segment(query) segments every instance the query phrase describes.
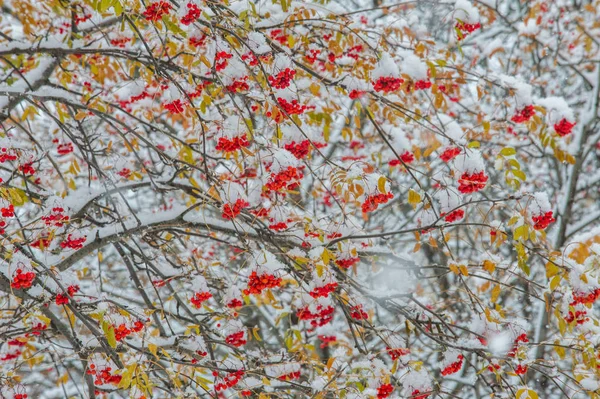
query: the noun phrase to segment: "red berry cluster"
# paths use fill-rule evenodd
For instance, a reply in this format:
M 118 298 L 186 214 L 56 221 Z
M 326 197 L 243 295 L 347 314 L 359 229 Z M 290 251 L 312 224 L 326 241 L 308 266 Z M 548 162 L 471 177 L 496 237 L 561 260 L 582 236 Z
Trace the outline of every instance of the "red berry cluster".
M 400 78 L 390 77 L 381 77 L 375 82 L 373 84 L 375 91 L 380 92 L 388 93 L 393 92 L 398 90 L 404 81 L 404 80 Z
M 20 268 L 16 270 L 16 271 L 11 282 L 11 288 L 18 289 L 27 289 L 31 287 L 34 279 L 35 279 L 36 275 L 34 272 L 25 272 Z
M 557 133 L 558 134 L 562 137 L 571 134 L 573 127 L 577 124 L 569 122 L 566 118 L 562 118 L 557 124 L 554 124 L 554 128 Z
M 571 306 L 574 306 L 578 304 L 593 304 L 600 296 L 600 288 L 598 288 L 593 291 L 587 294 L 583 293 L 573 294 L 573 302 L 570 303 Z
M 240 92 L 248 91 L 249 90 L 249 86 L 247 82 L 248 77 L 244 77 L 239 79 L 232 81 L 234 82 L 230 85 L 225 87 L 228 91 L 233 93 Z
M 224 51 L 218 51 L 215 56 L 215 70 L 217 71 L 221 71 L 225 69 L 227 67 L 228 63 L 228 59 L 232 59 L 233 55 Z
M 339 259 L 335 261 L 336 265 L 342 268 L 347 269 L 348 269 L 359 262 L 361 258 L 357 257 L 351 257 L 353 258 Z
M 377 397 L 378 399 L 382 399 L 386 398 L 390 396 L 394 389 L 393 385 L 388 383 L 387 384 L 383 384 L 378 387 L 377 390 Z
M 69 234 L 65 240 L 61 242 L 60 246 L 64 249 L 68 248 L 76 250 L 83 248 L 83 244 L 84 244 L 88 236 L 84 236 L 80 238 L 72 238 L 72 234 Z
M 574 321 L 578 324 L 583 324 L 591 319 L 587 318 L 589 317 L 584 317 L 587 315 L 587 311 L 583 310 L 581 311 L 569 311 L 568 315 L 564 318 L 566 322 L 570 324 Z
M 217 146 L 214 148 L 218 151 L 229 152 L 233 152 L 238 150 L 243 147 L 247 147 L 251 144 L 247 139 L 247 134 L 242 135 L 231 138 L 223 137 L 219 137 Z
M 57 151 L 59 155 L 65 155 L 70 153 L 74 151 L 74 148 L 72 143 L 62 143 L 64 144 L 59 144 L 57 147 Z
M 374 194 L 367 197 L 365 201 L 362 205 L 362 212 L 366 213 L 371 212 L 377 209 L 379 204 L 383 204 L 388 202 L 388 200 L 394 198 L 392 193 L 383 194 L 378 192 L 378 194 Z
M 451 147 L 447 149 L 440 155 L 440 159 L 446 163 L 453 159 L 460 154 L 462 150 L 461 149 L 460 147 Z
M 179 114 L 183 112 L 184 110 L 184 106 L 181 100 L 179 99 L 172 101 L 173 102 L 163 104 L 163 108 L 167 110 L 172 114 Z
M 519 364 L 515 369 L 515 374 L 519 375 L 523 375 L 526 374 L 527 370 L 528 370 L 528 366 L 525 365 L 525 366 Z
M 188 40 L 189 44 L 194 47 L 201 47 L 205 44 L 207 37 L 206 35 L 200 37 L 194 36 L 190 37 Z
M 271 85 L 272 86 L 277 89 L 284 89 L 290 86 L 291 82 L 296 74 L 295 70 L 290 68 L 286 68 L 278 73 L 276 76 L 271 76 L 273 75 L 268 76 L 268 80 Z
M 309 109 L 309 107 L 305 105 L 299 103 L 297 99 L 293 99 L 291 102 L 286 100 L 286 99 L 279 97 L 277 100 L 279 104 L 289 115 L 300 114 L 304 113 L 305 111 Z
M 315 313 L 312 313 L 308 307 L 302 308 L 297 311 L 297 317 L 301 320 L 308 320 L 313 328 L 319 327 L 327 324 L 333 319 L 333 315 L 336 309 L 332 306 L 323 307 L 322 305 L 317 305 Z
M 14 207 L 11 203 L 8 207 L 4 208 L 0 208 L 1 216 L 5 218 L 15 217 L 14 216 Z M 2 220 L 0 220 L 0 234 L 5 234 L 5 229 L 4 229 L 7 225 L 6 221 Z M 1 178 L 0 181 L 1 183 Z
M 299 379 L 301 375 L 301 371 L 299 369 L 298 371 L 287 373 L 289 374 L 285 374 L 278 377 L 277 376 L 278 380 L 285 381 L 296 379 Z
M 75 293 L 79 291 L 80 287 L 77 285 L 71 285 L 67 287 L 68 296 L 61 293 L 56 294 L 55 303 L 58 305 L 64 305 L 69 303 L 69 296 L 73 297 Z
M 146 98 L 151 97 L 151 95 L 146 91 L 145 91 L 141 93 L 141 94 L 133 96 L 128 100 L 120 101 L 118 102 L 120 107 L 126 109 L 128 109 L 130 104 L 131 104 Z
M 310 148 L 310 144 L 309 140 L 305 140 L 297 144 L 295 141 L 293 141 L 285 145 L 284 148 L 294 155 L 297 159 L 301 159 L 308 155 Z
M 272 39 L 277 41 L 281 44 L 283 45 L 287 45 L 288 43 L 288 38 L 286 34 L 284 33 L 282 29 L 273 29 L 269 34 L 269 35 Z
M 34 175 L 36 172 L 35 168 L 33 166 L 33 162 L 27 162 L 29 163 L 25 163 L 19 166 L 19 171 L 25 175 L 27 176 L 30 175 Z
M 14 399 L 27 399 L 28 397 L 28 395 L 24 393 L 23 394 L 19 393 L 20 394 L 15 394 Z
M 441 216 L 445 218 L 444 219 L 445 221 L 450 223 L 454 222 L 463 218 L 465 213 L 463 209 L 458 209 L 454 211 L 453 211 L 448 214 L 446 214 L 442 213 Z
M 202 307 L 202 303 L 212 297 L 212 294 L 209 292 L 197 292 L 190 300 L 190 301 L 193 305 L 195 308 L 199 309 Z
M 500 365 L 498 364 L 491 364 L 488 366 L 488 370 L 491 372 L 495 372 L 495 371 L 500 369 Z
M 49 247 L 52 241 L 52 238 L 45 236 L 44 236 L 35 241 L 30 244 L 31 247 L 37 248 L 44 249 Z
M 507 354 L 508 357 L 515 357 L 518 350 L 518 347 L 519 343 L 528 343 L 529 341 L 526 334 L 524 333 L 518 336 L 515 340 L 513 347 Z
M 278 231 L 278 232 L 286 230 L 288 228 L 288 224 L 284 222 L 276 222 L 278 223 L 273 223 L 268 226 L 269 228 L 270 229 L 274 231 Z
M 419 389 L 415 390 L 411 393 L 411 399 L 427 399 L 430 395 L 429 393 L 422 394 Z
M 60 207 L 54 207 L 49 215 L 40 217 L 45 222 L 46 226 L 62 227 L 63 225 L 69 221 L 69 216 L 64 214 L 64 208 Z
M 319 49 L 309 49 L 308 51 L 308 55 L 305 55 L 305 59 L 308 63 L 313 64 L 316 60 L 317 62 L 318 57 L 321 52 L 321 50 Z
M 556 221 L 556 220 L 553 216 L 553 212 L 551 211 L 547 211 L 549 212 L 535 216 L 532 217 L 532 221 L 534 222 L 534 229 L 537 230 L 543 230 L 547 228 L 550 224 Z
M 143 13 L 143 14 L 146 19 L 150 21 L 157 21 L 161 20 L 162 16 L 169 13 L 171 9 L 171 4 L 167 1 L 163 0 L 150 4 Z
M 121 381 L 122 377 L 119 375 L 111 375 L 112 367 L 106 367 L 102 370 L 98 370 L 95 365 L 96 364 L 91 363 L 86 373 L 95 376 L 94 384 L 99 385 L 107 384 L 111 384 L 118 385 Z
M 243 290 L 245 295 L 256 294 L 260 294 L 263 290 L 267 289 L 276 288 L 281 285 L 282 279 L 273 275 L 269 274 L 263 274 L 259 276 L 256 271 L 253 271 L 249 278 L 248 284 L 248 288 Z
M 119 38 L 113 39 L 110 41 L 111 45 L 115 46 L 116 47 L 125 48 L 126 44 L 132 40 L 133 39 L 126 37 L 122 37 L 124 38 Z
M 119 171 L 116 173 L 120 176 L 126 179 L 131 175 L 132 171 L 128 168 L 124 168 Z
M 7 161 L 14 161 L 18 159 L 18 156 L 14 149 L 3 147 L 1 148 L 0 149 L 0 163 L 3 163 Z
M 322 297 L 328 297 L 330 293 L 334 292 L 336 289 L 338 285 L 337 283 L 333 282 L 334 283 L 329 283 L 324 286 L 318 287 L 316 287 L 309 293 L 311 297 L 315 298 Z
M 244 331 L 238 331 L 238 332 L 231 334 L 226 337 L 226 343 L 227 343 L 236 347 L 239 347 L 246 344 L 247 341 L 244 337 Z
M 243 306 L 243 302 L 239 299 L 237 298 L 233 298 L 228 302 L 226 306 L 229 308 L 233 309 L 242 307 Z
M 532 105 L 527 105 L 522 109 L 518 111 L 517 112 L 511 119 L 513 122 L 518 123 L 523 123 L 529 121 L 531 118 L 535 113 L 534 106 Z
M 324 348 L 328 346 L 330 346 L 328 345 L 337 341 L 337 337 L 336 336 L 332 336 L 318 335 L 318 339 L 322 341 L 321 345 L 320 343 L 320 348 Z
M 481 28 L 481 24 L 479 23 L 474 24 L 470 24 L 459 22 L 456 24 L 456 28 L 461 31 L 461 35 L 459 35 L 458 39 L 459 41 L 467 37 L 468 35 L 476 30 Z
M 133 327 L 129 328 L 123 323 L 118 326 L 114 328 L 115 332 L 115 338 L 118 342 L 122 340 L 132 333 L 141 331 L 144 327 L 144 324 L 140 321 L 138 320 L 133 323 Z
M 464 358 L 462 354 L 459 354 L 457 357 L 458 360 L 452 363 L 442 370 L 441 375 L 445 376 L 456 373 L 457 372 L 462 368 Z
M 475 173 L 470 174 L 464 172 L 458 181 L 459 183 L 458 191 L 464 194 L 471 193 L 481 190 L 486 187 L 488 176 L 482 171 Z
M 425 90 L 431 88 L 432 84 L 430 81 L 426 80 L 417 80 L 419 81 L 415 82 L 415 90 Z
M 248 202 L 242 199 L 237 199 L 233 206 L 229 203 L 224 205 L 223 208 L 222 217 L 227 220 L 233 219 L 239 215 L 242 209 L 249 207 L 250 205 Z
M 265 186 L 269 191 L 276 191 L 287 188 L 288 189 L 293 189 L 297 182 L 303 178 L 303 174 L 295 167 L 289 166 L 284 170 L 276 174 L 272 172 L 269 180 Z
M 405 348 L 398 348 L 392 349 L 388 347 L 386 347 L 387 352 L 391 358 L 394 361 L 400 357 L 408 355 L 410 352 L 410 350 Z
M 181 21 L 182 24 L 187 26 L 191 24 L 197 19 L 201 16 L 201 11 L 196 4 L 190 3 L 188 3 L 187 6 L 188 10 L 186 15 L 182 17 L 180 21 Z
M 368 319 L 369 315 L 363 309 L 363 304 L 359 304 L 350 308 L 350 315 L 352 319 L 359 320 L 364 320 Z
M 345 53 L 348 57 L 355 59 L 353 60 L 358 60 L 359 56 L 359 52 L 360 54 L 363 50 L 364 49 L 362 45 L 357 45 L 348 49 Z
M 254 66 L 258 65 L 259 60 L 257 58 L 252 52 L 248 52 L 248 53 L 243 54 L 241 58 L 244 61 L 250 66 Z
M 226 377 L 223 378 L 223 382 L 215 384 L 215 391 L 225 390 L 234 386 L 238 383 L 245 374 L 244 370 L 240 370 L 229 373 Z M 218 377 L 218 372 L 214 371 L 213 374 L 216 377 Z
M 363 96 L 366 92 L 364 91 L 354 89 L 350 91 L 349 96 L 350 99 L 357 99 Z
M 391 167 L 402 165 L 400 164 L 409 164 L 415 161 L 415 157 L 413 153 L 409 151 L 406 151 L 400 155 L 400 159 L 394 159 L 388 162 Z

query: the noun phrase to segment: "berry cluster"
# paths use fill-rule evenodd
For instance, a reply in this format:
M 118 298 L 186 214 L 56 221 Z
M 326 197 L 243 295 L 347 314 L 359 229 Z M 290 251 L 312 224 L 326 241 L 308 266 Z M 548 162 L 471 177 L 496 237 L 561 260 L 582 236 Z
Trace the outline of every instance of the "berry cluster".
M 171 5 L 168 1 L 160 0 L 162 1 L 155 2 L 149 5 L 143 13 L 145 18 L 150 21 L 160 21 L 163 15 L 168 14 L 171 9 Z
M 76 250 L 83 248 L 83 244 L 84 244 L 88 236 L 84 236 L 79 238 L 73 238 L 71 234 L 69 234 L 65 240 L 60 243 L 60 246 L 64 249 L 68 248 Z
M 459 41 L 467 37 L 468 35 L 476 30 L 481 28 L 481 23 L 469 24 L 461 22 L 458 22 L 455 27 L 460 31 L 461 31 L 461 35 L 459 35 L 458 39 Z
M 125 47 L 129 41 L 130 42 L 132 39 L 127 37 L 122 37 L 124 38 L 118 38 L 110 40 L 111 45 L 115 46 L 116 47 L 125 48 Z
M 332 282 L 334 283 L 329 283 L 323 286 L 317 287 L 316 287 L 309 293 L 311 297 L 315 298 L 322 297 L 328 297 L 330 293 L 334 292 L 336 289 L 338 285 L 336 282 Z
M 400 78 L 390 77 L 381 77 L 375 82 L 373 82 L 374 91 L 388 93 L 393 92 L 398 90 L 404 81 L 404 80 Z
M 287 169 L 283 170 L 276 174 L 272 172 L 269 180 L 265 186 L 269 191 L 277 191 L 285 188 L 289 189 L 293 189 L 297 184 L 297 182 L 303 178 L 303 174 L 296 168 L 288 165 Z
M 194 295 L 190 300 L 190 301 L 193 305 L 195 308 L 199 309 L 202 307 L 202 303 L 212 297 L 212 294 L 209 292 L 198 292 L 194 294 Z
M 440 153 L 440 159 L 446 163 L 453 159 L 460 154 L 462 150 L 461 149 L 460 147 L 450 147 L 445 150 L 441 155 Z
M 547 228 L 550 224 L 556 221 L 556 220 L 553 216 L 553 212 L 551 211 L 547 211 L 547 212 L 536 216 L 532 216 L 532 220 L 534 223 L 534 229 L 537 230 L 543 230 Z
M 64 208 L 60 207 L 54 207 L 49 215 L 40 217 L 47 226 L 61 227 L 69 221 L 69 216 L 64 214 Z
M 27 162 L 29 163 L 25 163 L 19 166 L 19 171 L 25 175 L 27 176 L 34 175 L 36 172 L 35 168 L 33 166 L 33 162 Z
M 72 143 L 62 143 L 64 144 L 59 144 L 57 147 L 57 151 L 59 155 L 65 155 L 70 153 L 74 151 L 74 148 Z
M 35 279 L 36 275 L 33 271 L 25 272 L 20 268 L 16 270 L 16 271 L 11 282 L 11 288 L 18 289 L 27 289 L 31 287 L 34 279 Z
M 107 384 L 111 384 L 118 385 L 121 381 L 122 377 L 119 375 L 111 375 L 112 368 L 108 366 L 101 370 L 97 369 L 95 364 L 91 363 L 86 373 L 95 376 L 94 384 L 99 385 Z
M 240 299 L 236 298 L 232 298 L 226 305 L 227 307 L 233 309 L 239 308 L 243 306 L 243 302 Z
M 257 58 L 252 52 L 248 52 L 248 53 L 243 54 L 241 58 L 244 61 L 250 66 L 254 66 L 258 65 L 259 60 Z
M 330 346 L 328 345 L 337 341 L 337 337 L 336 336 L 332 336 L 318 335 L 318 339 L 322 341 L 321 345 L 320 343 L 320 348 L 324 348 L 328 346 Z
M 0 208 L 0 212 L 1 216 L 5 218 L 9 218 L 14 217 L 14 207 L 11 203 L 8 207 L 4 208 Z M 0 220 L 0 234 L 4 234 L 5 232 L 4 228 L 5 228 L 7 224 L 5 220 Z
M 226 337 L 226 343 L 227 343 L 236 347 L 239 347 L 246 344 L 248 342 L 247 341 L 244 336 L 244 331 L 238 331 L 238 332 L 231 334 Z
M 525 365 L 525 366 L 519 364 L 515 369 L 515 374 L 519 375 L 523 375 L 526 374 L 527 370 L 528 370 L 528 366 Z
M 587 315 L 587 311 L 583 310 L 581 311 L 569 311 L 568 315 L 564 318 L 565 321 L 570 324 L 574 321 L 578 324 L 583 324 L 591 319 L 585 316 Z
M 393 385 L 388 383 L 380 385 L 377 389 L 377 397 L 378 399 L 382 399 L 386 398 L 390 396 L 394 389 Z
M 515 357 L 518 350 L 518 347 L 519 343 L 528 343 L 529 341 L 526 334 L 524 333 L 518 336 L 515 340 L 513 347 L 507 354 L 508 357 Z
M 215 70 L 217 71 L 221 71 L 225 69 L 227 67 L 228 63 L 228 59 L 232 59 L 233 55 L 224 51 L 218 51 L 215 56 Z
M 421 393 L 420 390 L 416 389 L 411 394 L 411 399 L 427 399 L 430 395 L 431 394 L 425 393 Z
M 177 99 L 173 101 L 172 102 L 163 104 L 163 108 L 170 112 L 172 114 L 179 114 L 183 112 L 184 110 L 184 106 L 181 100 Z
M 535 113 L 534 106 L 532 105 L 527 105 L 522 109 L 518 111 L 517 112 L 511 119 L 513 122 L 518 123 L 523 123 L 529 121 L 533 116 Z
M 278 97 L 277 100 L 278 104 L 284 109 L 287 114 L 291 115 L 303 113 L 310 108 L 306 105 L 300 104 L 296 98 L 288 102 L 285 98 Z
M 361 258 L 357 257 L 350 257 L 352 258 L 340 259 L 336 260 L 335 262 L 337 266 L 346 269 L 348 269 L 359 262 Z
M 335 309 L 333 306 L 329 306 L 317 305 L 315 314 L 307 307 L 302 308 L 297 311 L 297 317 L 301 320 L 308 320 L 313 328 L 320 327 L 327 324 L 332 320 Z
M 431 88 L 432 84 L 430 81 L 426 80 L 420 80 L 416 82 L 415 83 L 415 90 L 425 90 Z
M 386 347 L 387 352 L 391 358 L 394 361 L 400 357 L 408 355 L 410 352 L 410 350 L 405 348 L 397 348 L 393 349 L 388 347 Z
M 462 354 L 459 354 L 457 357 L 458 360 L 452 363 L 444 368 L 441 373 L 444 376 L 450 375 L 455 373 L 459 371 L 462 367 L 464 358 Z
M 266 274 L 258 275 L 256 271 L 253 271 L 249 278 L 248 284 L 248 288 L 243 290 L 245 295 L 256 294 L 260 294 L 263 290 L 267 289 L 276 288 L 281 285 L 282 279 L 270 274 Z
M 269 228 L 270 229 L 274 231 L 278 231 L 278 232 L 286 230 L 288 228 L 288 224 L 285 222 L 276 222 L 278 223 L 273 223 L 268 226 Z
M 238 383 L 245 374 L 244 370 L 236 370 L 238 371 L 231 372 L 225 377 L 223 378 L 223 382 L 215 384 L 215 391 L 225 390 L 234 386 Z M 213 376 L 218 377 L 218 372 L 213 372 Z
M 364 91 L 354 89 L 350 91 L 349 96 L 350 99 L 357 99 L 363 96 L 366 92 Z
M 122 340 L 132 333 L 141 331 L 144 327 L 144 324 L 140 321 L 138 320 L 133 323 L 133 327 L 129 328 L 123 323 L 118 326 L 114 328 L 115 332 L 115 338 L 118 342 Z
M 495 372 L 495 371 L 500 369 L 500 365 L 498 364 L 491 364 L 489 365 L 488 366 L 488 370 L 491 372 Z
M 75 293 L 79 291 L 80 287 L 77 285 L 71 285 L 67 287 L 68 296 L 61 293 L 56 294 L 55 303 L 58 305 L 64 305 L 69 303 L 69 296 L 73 297 Z
M 242 209 L 249 207 L 250 205 L 248 202 L 242 199 L 237 199 L 233 205 L 228 203 L 223 206 L 222 217 L 227 220 L 233 219 L 239 215 Z
M 132 171 L 128 168 L 122 168 L 121 170 L 117 172 L 118 175 L 126 179 L 130 177 L 132 173 Z
M 368 313 L 363 310 L 363 304 L 359 304 L 350 308 L 350 315 L 352 319 L 357 320 L 365 320 L 369 318 L 369 317 Z
M 388 200 L 394 198 L 392 193 L 383 194 L 379 193 L 377 194 L 369 195 L 365 200 L 365 201 L 362 205 L 362 212 L 366 213 L 371 212 L 377 209 L 379 204 L 383 204 L 388 202 Z
M 448 214 L 441 213 L 441 216 L 444 217 L 445 221 L 450 223 L 454 222 L 463 218 L 465 213 L 463 209 L 458 209 L 454 211 L 453 211 Z
M 233 152 L 238 150 L 243 147 L 247 147 L 251 144 L 247 139 L 247 134 L 242 135 L 231 138 L 223 137 L 219 137 L 217 146 L 214 148 L 218 151 L 229 152 Z
M 464 172 L 458 181 L 459 183 L 458 191 L 464 194 L 472 193 L 481 190 L 485 187 L 487 183 L 488 177 L 485 172 L 481 171 L 482 172 L 472 173 L 471 174 Z
M 182 24 L 187 26 L 193 23 L 194 21 L 200 17 L 201 13 L 201 11 L 196 4 L 190 3 L 188 3 L 187 6 L 188 10 L 186 15 L 181 18 L 180 20 Z
M 278 73 L 276 76 L 268 76 L 268 80 L 271 85 L 272 86 L 277 89 L 284 89 L 290 86 L 291 82 L 296 74 L 296 71 L 290 68 L 286 68 Z
M 566 118 L 562 118 L 557 124 L 554 124 L 554 128 L 558 135 L 562 137 L 571 134 L 573 127 L 577 124 L 569 122 Z
M 297 143 L 294 141 L 285 145 L 284 148 L 293 154 L 297 159 L 301 159 L 305 157 L 309 153 L 311 146 L 310 140 L 304 140 L 303 142 Z M 328 144 L 322 143 L 317 143 L 313 142 L 312 145 L 317 148 L 323 148 Z
M 226 86 L 226 89 L 230 92 L 234 93 L 247 91 L 249 90 L 249 86 L 247 82 L 248 77 L 247 76 L 242 78 L 233 81 L 233 83 L 228 86 Z
M 400 155 L 400 159 L 394 159 L 388 162 L 391 167 L 402 165 L 400 164 L 409 164 L 415 161 L 415 157 L 413 153 L 409 151 L 406 151 Z
M 574 306 L 578 304 L 593 304 L 600 296 L 600 288 L 598 288 L 587 294 L 583 293 L 573 294 L 573 302 L 570 303 L 571 306 Z
M 0 163 L 3 163 L 7 161 L 14 161 L 18 159 L 18 156 L 15 150 L 10 148 L 9 148 L 4 147 L 0 148 Z

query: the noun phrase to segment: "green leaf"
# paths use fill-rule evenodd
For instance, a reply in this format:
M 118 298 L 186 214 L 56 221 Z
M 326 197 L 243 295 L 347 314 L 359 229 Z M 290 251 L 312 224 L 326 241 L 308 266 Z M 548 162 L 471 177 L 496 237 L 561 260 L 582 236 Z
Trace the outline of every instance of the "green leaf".
M 114 327 L 113 325 L 105 320 L 103 320 L 101 326 L 106 338 L 108 343 L 112 348 L 116 348 L 117 344 Z

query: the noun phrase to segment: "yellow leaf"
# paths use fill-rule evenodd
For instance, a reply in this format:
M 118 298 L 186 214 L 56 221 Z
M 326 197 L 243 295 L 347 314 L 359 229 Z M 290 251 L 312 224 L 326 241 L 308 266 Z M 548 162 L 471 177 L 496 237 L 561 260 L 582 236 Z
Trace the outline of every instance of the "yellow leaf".
M 492 303 L 496 303 L 501 292 L 501 289 L 500 285 L 495 285 L 493 289 L 492 290 L 491 299 Z
M 557 275 L 561 272 L 561 269 L 552 262 L 548 262 L 546 265 L 546 274 L 547 278 L 550 278 Z
M 495 271 L 496 265 L 495 263 L 489 260 L 484 260 L 483 265 L 484 270 L 485 270 L 491 274 L 492 273 Z
M 259 327 L 255 327 L 253 328 L 252 329 L 252 333 L 255 339 L 260 342 L 260 341 L 263 341 L 258 333 Z
M 516 394 L 515 399 L 539 399 L 538 394 L 534 391 L 530 389 L 526 388 L 523 388 L 518 390 Z
M 460 271 L 463 276 L 467 276 L 469 275 L 467 267 L 464 265 L 460 265 L 459 270 L 460 268 Z
M 454 264 L 451 264 L 450 263 L 449 268 L 454 274 L 458 275 L 460 272 L 458 266 Z
M 386 187 L 387 179 L 383 176 L 381 176 L 378 180 L 378 189 L 381 193 L 386 194 L 387 192 L 385 188 Z
M 408 198 L 409 204 L 413 206 L 413 209 L 416 209 L 417 204 L 419 204 L 420 203 L 422 199 L 420 194 L 415 191 L 411 189 L 409 191 Z
M 158 359 L 157 351 L 158 349 L 157 345 L 152 343 L 148 343 L 148 348 L 151 353 Z
M 112 348 L 116 348 L 117 344 L 115 334 L 114 326 L 110 323 L 104 320 L 103 320 L 101 324 L 102 328 L 108 343 Z

